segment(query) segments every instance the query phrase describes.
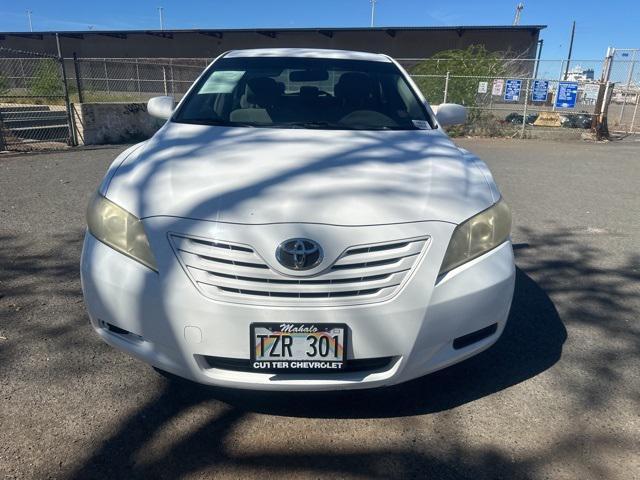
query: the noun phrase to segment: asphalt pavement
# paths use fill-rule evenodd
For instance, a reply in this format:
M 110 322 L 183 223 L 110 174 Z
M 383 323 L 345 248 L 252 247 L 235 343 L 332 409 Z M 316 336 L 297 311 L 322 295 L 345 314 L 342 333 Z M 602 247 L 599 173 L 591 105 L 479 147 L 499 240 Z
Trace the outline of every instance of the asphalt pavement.
M 86 205 L 111 161 L 124 146 L 45 153 L 0 155 L 0 477 L 25 479 L 240 478 L 629 479 L 640 478 L 640 142 L 593 143 L 460 139 L 457 143 L 479 154 L 489 164 L 514 214 L 514 240 L 518 271 L 515 298 L 507 329 L 497 345 L 466 362 L 401 386 L 369 391 L 306 394 L 233 391 L 168 380 L 147 366 L 103 344 L 90 328 L 82 301 L 78 269 Z

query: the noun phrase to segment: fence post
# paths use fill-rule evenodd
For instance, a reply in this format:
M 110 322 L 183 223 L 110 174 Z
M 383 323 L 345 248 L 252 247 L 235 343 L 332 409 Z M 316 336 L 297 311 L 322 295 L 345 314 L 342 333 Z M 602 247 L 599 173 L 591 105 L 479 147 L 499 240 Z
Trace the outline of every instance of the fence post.
M 609 81 L 612 68 L 612 64 L 615 50 L 609 47 L 607 51 L 603 65 L 598 95 L 594 107 L 594 116 L 592 120 L 591 129 L 598 141 L 608 137 L 608 128 L 604 113 L 608 108 L 608 102 L 611 95 L 607 96 L 609 85 Z
M 597 114 L 594 127 L 596 139 L 600 140 L 609 138 L 608 122 L 607 121 L 608 109 L 611 99 L 613 93 L 614 83 L 608 82 L 601 86 L 597 103 Z
M 520 138 L 523 139 L 525 135 L 525 129 L 526 125 L 527 113 L 528 100 L 529 96 L 528 93 L 530 85 L 530 80 L 531 79 L 527 78 L 525 88 L 523 117 L 521 133 Z
M 443 103 L 447 103 L 448 89 L 450 74 L 450 72 L 448 71 L 446 72 L 445 83 L 444 92 Z
M 141 97 L 140 75 L 139 74 L 139 62 L 137 57 L 135 62 L 136 66 L 136 70 L 137 86 L 139 97 L 139 101 Z
M 637 114 L 638 110 L 638 105 L 640 102 L 640 93 L 636 92 L 635 101 L 635 105 L 633 114 L 630 125 L 629 132 L 627 133 L 631 134 L 634 133 L 633 131 Z
M 69 132 L 69 137 L 68 142 L 70 146 L 76 146 L 75 136 L 75 132 L 74 128 L 68 89 L 66 71 L 64 58 L 62 56 L 59 37 L 59 33 L 55 33 L 58 56 L 58 60 L 60 64 L 61 71 L 63 84 L 63 88 L 67 115 L 67 120 Z
M 163 77 L 164 95 L 167 96 L 168 96 L 167 82 L 166 71 L 166 67 L 164 66 L 162 67 L 163 73 Z
M 618 123 L 618 125 L 622 125 L 622 121 L 627 101 L 627 97 L 629 93 L 630 89 L 631 81 L 633 77 L 633 73 L 635 64 L 635 60 L 637 51 L 634 49 L 628 72 L 628 75 L 625 89 L 625 93 L 623 99 L 623 103 L 620 112 Z
M 6 143 L 4 139 L 4 133 L 3 135 L 4 128 L 1 109 L 0 110 L 0 152 L 5 150 L 6 148 Z
M 174 73 L 172 60 L 170 57 L 169 61 L 171 78 L 171 88 L 172 96 L 176 97 L 175 96 L 175 88 Z
M 78 61 L 76 52 L 74 52 L 73 55 L 73 60 L 76 82 L 76 83 L 78 94 L 78 102 L 80 103 L 84 103 L 81 81 L 79 63 Z
M 23 63 L 22 58 L 19 58 L 19 63 L 22 76 L 22 84 L 23 88 L 27 89 L 28 87 L 26 76 Z M 16 84 L 18 83 L 17 81 Z
M 605 83 L 609 81 L 612 68 L 612 65 L 615 52 L 615 48 L 608 47 L 603 66 L 601 77 L 601 82 Z
M 103 58 L 104 70 L 106 85 L 106 89 L 107 93 L 110 93 L 109 79 L 108 76 L 107 66 L 106 57 L 104 60 Z

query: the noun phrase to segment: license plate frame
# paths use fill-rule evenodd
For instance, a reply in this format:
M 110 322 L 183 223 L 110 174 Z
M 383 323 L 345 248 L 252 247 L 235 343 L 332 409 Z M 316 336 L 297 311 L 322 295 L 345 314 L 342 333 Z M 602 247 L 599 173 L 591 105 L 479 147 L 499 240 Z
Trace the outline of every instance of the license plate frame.
M 340 323 L 328 323 L 256 322 L 250 324 L 249 344 L 250 342 L 250 367 L 253 372 L 319 373 L 338 373 L 345 370 L 347 362 L 347 351 L 349 336 L 349 330 L 346 324 Z M 342 337 L 337 341 L 342 354 L 335 358 L 325 360 L 320 357 L 300 358 L 283 358 L 271 357 L 267 359 L 257 355 L 256 329 L 266 329 L 272 332 L 277 332 L 281 337 L 285 335 L 290 336 L 295 333 L 300 339 L 303 335 L 324 336 L 335 330 L 340 330 Z M 299 329 L 303 327 L 310 329 L 317 329 L 316 332 L 295 331 L 282 333 L 286 326 Z

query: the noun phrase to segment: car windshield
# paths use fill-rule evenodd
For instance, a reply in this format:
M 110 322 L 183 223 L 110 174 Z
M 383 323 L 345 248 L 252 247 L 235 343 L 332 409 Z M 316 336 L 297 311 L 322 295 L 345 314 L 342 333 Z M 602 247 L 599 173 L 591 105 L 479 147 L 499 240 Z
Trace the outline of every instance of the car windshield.
M 374 130 L 408 130 L 433 128 L 433 124 L 425 108 L 397 67 L 391 62 L 317 58 L 270 57 L 235 57 L 219 59 L 201 78 L 173 117 L 174 122 L 199 124 L 250 127 Z

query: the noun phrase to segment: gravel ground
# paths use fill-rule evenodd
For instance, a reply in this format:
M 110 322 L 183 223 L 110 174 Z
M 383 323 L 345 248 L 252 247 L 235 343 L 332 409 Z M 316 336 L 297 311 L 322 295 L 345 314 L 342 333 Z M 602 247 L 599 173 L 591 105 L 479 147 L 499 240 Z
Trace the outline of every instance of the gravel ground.
M 622 479 L 640 478 L 640 254 L 640 193 L 640 143 L 620 142 L 605 144 L 463 139 L 458 143 L 486 158 L 513 210 L 518 276 L 514 305 L 506 332 L 493 348 L 466 362 L 402 386 L 366 392 L 306 394 L 259 393 L 206 388 L 186 382 L 170 382 L 145 365 L 101 343 L 89 326 L 82 302 L 78 270 L 85 206 L 110 162 L 123 147 L 0 156 L 0 475 L 4 478 L 266 478 L 387 478 Z

